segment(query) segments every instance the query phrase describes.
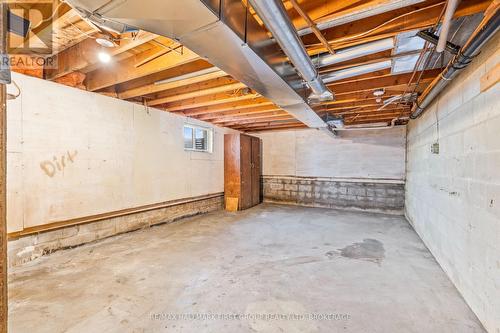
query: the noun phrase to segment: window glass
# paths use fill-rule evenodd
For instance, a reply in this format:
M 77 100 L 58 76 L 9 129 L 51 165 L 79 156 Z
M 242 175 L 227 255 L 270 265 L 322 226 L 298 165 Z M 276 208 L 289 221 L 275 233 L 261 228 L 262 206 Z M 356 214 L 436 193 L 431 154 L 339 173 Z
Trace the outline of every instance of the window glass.
M 212 141 L 213 137 L 212 129 L 194 126 L 192 125 L 185 125 L 183 131 L 184 148 L 187 150 L 191 150 L 205 152 L 212 152 L 213 145 Z
M 195 133 L 195 149 L 198 150 L 206 151 L 207 150 L 208 138 L 208 131 L 204 129 L 196 128 Z
M 184 126 L 184 148 L 187 149 L 193 149 L 193 128 Z

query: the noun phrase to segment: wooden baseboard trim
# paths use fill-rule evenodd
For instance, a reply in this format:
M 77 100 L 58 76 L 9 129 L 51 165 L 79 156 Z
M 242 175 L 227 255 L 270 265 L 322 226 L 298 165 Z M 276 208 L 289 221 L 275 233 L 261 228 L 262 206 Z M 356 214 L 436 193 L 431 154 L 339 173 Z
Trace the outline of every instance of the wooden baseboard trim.
M 24 228 L 23 230 L 10 233 L 8 233 L 8 240 L 13 240 L 25 236 L 42 232 L 54 230 L 70 226 L 85 224 L 102 220 L 134 214 L 143 212 L 175 206 L 224 196 L 224 192 L 221 192 L 210 194 L 187 198 L 178 199 L 154 204 L 147 205 L 104 213 L 82 217 L 61 221 L 52 222 L 42 225 Z

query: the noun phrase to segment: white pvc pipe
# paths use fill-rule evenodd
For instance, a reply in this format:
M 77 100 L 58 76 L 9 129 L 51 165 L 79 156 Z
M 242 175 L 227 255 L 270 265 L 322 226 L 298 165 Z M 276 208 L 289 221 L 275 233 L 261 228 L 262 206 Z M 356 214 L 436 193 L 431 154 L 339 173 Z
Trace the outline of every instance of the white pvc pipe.
M 440 33 L 438 43 L 436 48 L 436 52 L 440 53 L 444 51 L 446 46 L 447 40 L 452 19 L 455 11 L 458 4 L 459 0 L 448 0 Z

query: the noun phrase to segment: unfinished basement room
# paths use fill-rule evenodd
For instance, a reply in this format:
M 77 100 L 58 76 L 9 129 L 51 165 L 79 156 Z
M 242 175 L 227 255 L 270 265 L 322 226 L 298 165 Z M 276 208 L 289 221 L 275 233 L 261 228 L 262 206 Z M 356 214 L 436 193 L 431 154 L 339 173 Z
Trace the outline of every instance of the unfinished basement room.
M 500 333 L 500 0 L 0 0 L 0 333 L 246 333 L 338 333 Z

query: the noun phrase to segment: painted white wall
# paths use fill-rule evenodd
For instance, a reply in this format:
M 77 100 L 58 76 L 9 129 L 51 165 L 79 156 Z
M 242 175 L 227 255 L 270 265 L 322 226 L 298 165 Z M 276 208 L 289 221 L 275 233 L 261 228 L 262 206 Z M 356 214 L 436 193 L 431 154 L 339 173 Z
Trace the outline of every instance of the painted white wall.
M 480 93 L 480 78 L 500 62 L 500 36 L 496 36 L 465 71 L 456 78 L 419 119 L 409 122 L 408 131 L 406 201 L 406 214 L 415 229 L 489 332 L 500 333 L 500 87 L 499 83 L 485 92 Z M 440 154 L 432 154 L 430 148 L 433 142 L 439 142 Z
M 223 191 L 223 135 L 231 130 L 153 109 L 146 110 L 143 106 L 14 73 L 13 78 L 21 88 L 22 94 L 18 99 L 8 102 L 8 208 L 8 231 L 13 232 L 28 227 L 149 204 Z M 214 153 L 189 152 L 183 149 L 182 127 L 186 122 L 214 128 Z M 41 166 L 42 162 L 51 172 L 56 159 L 61 166 L 63 155 L 65 167 L 50 177 Z M 71 156 L 75 154 L 72 163 L 68 157 L 68 152 Z M 11 84 L 9 91 L 15 90 Z
M 403 180 L 405 171 L 405 135 L 406 131 L 404 127 L 396 127 L 391 129 L 342 132 L 338 137 L 334 138 L 321 131 L 313 129 L 307 129 L 267 132 L 256 134 L 263 140 L 263 175 L 297 176 L 339 178 L 388 179 Z

